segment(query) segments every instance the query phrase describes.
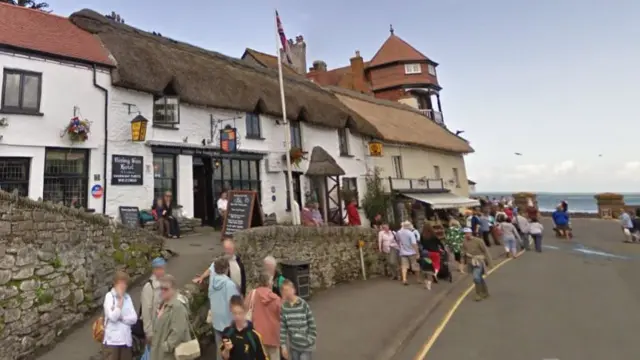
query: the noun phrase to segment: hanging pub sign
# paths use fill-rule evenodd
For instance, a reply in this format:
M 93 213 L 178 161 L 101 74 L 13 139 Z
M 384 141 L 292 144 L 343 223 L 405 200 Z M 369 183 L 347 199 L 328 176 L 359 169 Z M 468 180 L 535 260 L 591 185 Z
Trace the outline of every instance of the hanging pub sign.
M 369 155 L 371 156 L 380 157 L 382 156 L 383 148 L 383 144 L 380 142 L 373 141 L 368 143 Z
M 237 151 L 237 128 L 226 127 L 220 131 L 220 147 L 222 151 L 228 153 Z

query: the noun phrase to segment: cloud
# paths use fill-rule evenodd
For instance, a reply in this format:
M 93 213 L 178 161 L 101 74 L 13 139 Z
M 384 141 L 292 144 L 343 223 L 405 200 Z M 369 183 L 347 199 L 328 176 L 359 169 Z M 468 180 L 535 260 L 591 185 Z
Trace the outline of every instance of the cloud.
M 625 163 L 621 169 L 617 171 L 617 174 L 624 177 L 636 175 L 640 174 L 640 161 L 631 161 L 626 163 Z
M 547 168 L 547 164 L 524 164 L 515 166 L 513 170 L 504 175 L 509 178 L 512 179 L 523 179 L 540 175 L 544 173 Z
M 567 160 L 555 165 L 553 169 L 553 173 L 557 175 L 566 174 L 574 171 L 577 170 L 576 165 L 573 160 Z

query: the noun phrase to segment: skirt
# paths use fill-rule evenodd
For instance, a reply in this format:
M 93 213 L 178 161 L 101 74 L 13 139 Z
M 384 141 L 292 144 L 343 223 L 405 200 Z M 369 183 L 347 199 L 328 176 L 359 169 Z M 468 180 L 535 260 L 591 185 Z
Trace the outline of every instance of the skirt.
M 433 267 L 436 272 L 439 272 L 441 267 L 441 256 L 439 252 L 428 252 L 428 255 L 430 259 L 432 262 Z

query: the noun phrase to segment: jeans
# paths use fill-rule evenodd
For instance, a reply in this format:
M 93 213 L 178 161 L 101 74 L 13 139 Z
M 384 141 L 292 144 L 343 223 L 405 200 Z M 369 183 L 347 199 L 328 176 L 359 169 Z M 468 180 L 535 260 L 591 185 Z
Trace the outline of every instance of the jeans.
M 542 234 L 532 234 L 533 240 L 534 238 L 535 249 L 537 252 L 541 252 L 542 250 L 542 238 L 543 238 Z
M 473 278 L 473 282 L 476 284 L 483 284 L 484 280 L 483 276 L 485 272 L 484 266 L 480 264 L 476 266 L 470 265 L 471 269 L 471 273 Z
M 312 360 L 312 352 L 308 351 L 302 351 L 291 349 L 289 351 L 290 356 L 290 360 Z
M 514 238 L 504 238 L 505 250 L 513 255 L 516 255 L 517 253 L 517 248 L 516 239 Z
M 215 340 L 216 352 L 216 360 L 223 360 L 221 352 L 219 349 L 222 343 L 222 332 L 218 331 L 214 329 Z

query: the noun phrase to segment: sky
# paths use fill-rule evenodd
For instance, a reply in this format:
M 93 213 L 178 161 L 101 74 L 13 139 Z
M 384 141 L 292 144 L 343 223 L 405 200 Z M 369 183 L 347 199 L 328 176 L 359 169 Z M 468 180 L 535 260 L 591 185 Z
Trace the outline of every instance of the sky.
M 476 151 L 466 158 L 468 177 L 477 182 L 477 191 L 640 192 L 640 128 L 638 104 L 640 77 L 640 1 L 634 0 L 404 0 L 388 1 L 338 0 L 306 1 L 284 0 L 206 1 L 190 7 L 183 2 L 140 0 L 49 0 L 50 7 L 56 14 L 67 15 L 84 7 L 104 13 L 117 12 L 131 25 L 239 58 L 247 47 L 275 55 L 276 44 L 273 11 L 277 7 L 288 38 L 302 34 L 307 44 L 307 61 L 324 60 L 330 68 L 347 65 L 357 49 L 368 61 L 389 35 L 389 25 L 393 24 L 396 34 L 438 63 L 438 75 L 444 120 L 451 131 L 462 130 Z

